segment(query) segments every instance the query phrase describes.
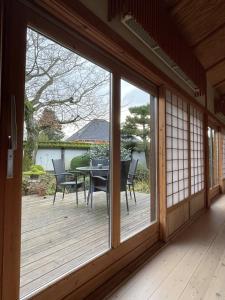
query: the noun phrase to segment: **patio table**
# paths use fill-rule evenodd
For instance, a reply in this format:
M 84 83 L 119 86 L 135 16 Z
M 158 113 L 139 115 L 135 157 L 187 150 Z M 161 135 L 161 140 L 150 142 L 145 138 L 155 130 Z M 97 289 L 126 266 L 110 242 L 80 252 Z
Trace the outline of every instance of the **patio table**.
M 77 166 L 76 170 L 89 173 L 90 182 L 89 185 L 89 191 L 88 193 L 87 206 L 89 202 L 90 192 L 90 191 L 92 180 L 91 172 L 94 171 L 109 171 L 109 165 L 105 166 L 94 166 L 88 165 L 90 166 L 78 167 Z
M 97 171 L 107 171 L 109 170 L 109 166 L 104 166 L 100 167 L 96 166 L 85 166 L 83 167 L 77 167 L 76 170 L 85 172 L 86 170 L 86 172 Z

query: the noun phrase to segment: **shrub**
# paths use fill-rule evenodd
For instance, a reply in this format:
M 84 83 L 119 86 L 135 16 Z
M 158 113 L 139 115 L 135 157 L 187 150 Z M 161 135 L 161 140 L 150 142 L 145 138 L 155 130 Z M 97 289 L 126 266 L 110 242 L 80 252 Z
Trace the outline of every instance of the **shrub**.
M 108 160 L 110 155 L 109 144 L 99 144 L 91 146 L 90 151 L 90 158 L 93 159 L 93 158 L 98 159 L 103 159 L 108 158 Z M 121 156 L 121 160 L 130 160 L 131 158 L 131 151 L 125 148 L 123 144 L 121 146 L 121 150 L 120 152 Z
M 99 144 L 95 145 L 92 145 L 90 149 L 90 158 L 93 159 L 102 159 L 109 158 L 109 144 Z
M 150 193 L 150 187 L 148 182 L 146 181 L 135 181 L 135 191 L 143 193 Z
M 84 155 L 77 156 L 72 159 L 70 165 L 71 170 L 75 170 L 77 167 L 81 167 L 86 166 L 90 164 L 90 157 L 89 153 L 85 153 Z
M 55 184 L 56 184 L 54 175 L 49 174 L 43 174 L 45 175 L 40 175 L 38 180 L 36 181 L 30 180 L 27 176 L 23 176 L 22 181 L 22 194 L 24 195 L 28 195 L 37 194 L 40 196 L 50 195 L 54 194 L 55 188 Z
M 36 192 L 39 196 L 52 195 L 53 195 L 55 191 L 55 187 L 56 183 L 55 178 L 54 176 L 49 174 L 45 174 L 45 175 L 40 176 L 40 181 L 38 185 L 36 187 Z
M 143 181 L 141 180 L 149 181 L 149 170 L 141 164 L 139 162 L 137 167 L 136 174 L 136 180 Z
M 29 193 L 29 181 L 27 176 L 24 177 L 23 175 L 22 182 L 22 195 L 28 195 Z
M 43 167 L 40 165 L 33 165 L 29 168 L 31 169 L 28 171 L 23 172 L 23 175 L 35 176 L 38 177 L 39 175 L 43 175 L 47 173 L 45 172 Z
M 139 192 L 149 193 L 150 191 L 150 185 L 149 170 L 147 168 L 140 164 L 139 163 L 136 171 L 135 184 L 135 190 Z

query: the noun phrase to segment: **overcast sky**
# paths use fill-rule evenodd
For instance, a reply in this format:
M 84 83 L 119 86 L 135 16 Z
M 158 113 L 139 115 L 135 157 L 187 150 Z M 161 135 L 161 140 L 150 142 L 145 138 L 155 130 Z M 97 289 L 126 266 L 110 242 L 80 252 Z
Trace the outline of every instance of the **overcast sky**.
M 144 91 L 124 80 L 121 80 L 121 123 L 125 122 L 126 118 L 129 114 L 129 107 L 144 105 L 150 102 L 150 95 Z M 78 130 L 85 125 L 85 123 L 81 123 L 76 127 L 75 128 L 73 124 L 65 126 L 64 126 L 63 130 L 65 134 L 65 139 L 67 138 L 73 134 Z M 108 120 L 108 116 L 106 116 L 105 120 Z

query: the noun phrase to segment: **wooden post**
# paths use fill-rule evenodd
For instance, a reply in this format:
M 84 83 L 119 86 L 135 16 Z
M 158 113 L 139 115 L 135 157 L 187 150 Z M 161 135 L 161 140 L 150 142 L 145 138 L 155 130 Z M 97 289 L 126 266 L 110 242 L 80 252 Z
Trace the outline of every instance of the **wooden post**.
M 21 229 L 21 186 L 22 168 L 23 140 L 23 125 L 24 103 L 24 90 L 26 42 L 26 19 L 23 18 L 24 14 L 22 5 L 17 1 L 4 1 L 4 20 L 3 45 L 2 50 L 4 59 L 2 63 L 2 90 L 0 128 L 0 142 L 1 146 L 0 151 L 0 176 L 1 196 L 0 200 L 1 214 L 3 217 L 0 227 L 1 231 L 0 235 L 1 237 L 1 260 L 2 264 L 1 269 L 1 300 L 15 299 L 19 299 L 20 271 L 20 251 Z M 10 99 L 15 98 L 16 109 L 17 137 L 17 148 L 14 152 L 13 174 L 12 178 L 7 178 L 7 155 L 9 143 L 9 138 L 12 134 L 11 123 L 11 110 Z M 2 242 L 2 234 L 4 238 Z
M 158 118 L 158 131 L 159 135 L 158 144 L 158 160 L 159 164 L 158 171 L 158 185 L 159 205 L 160 215 L 159 219 L 160 227 L 160 239 L 164 241 L 168 240 L 167 239 L 167 209 L 166 186 L 166 109 L 165 88 L 160 86 L 159 93 Z
M 218 165 L 219 171 L 218 169 L 219 182 L 220 188 L 220 192 L 223 193 L 223 135 L 221 129 L 220 130 L 218 133 L 219 145 L 218 144 L 219 149 L 218 158 L 219 162 Z
M 209 189 L 209 158 L 208 141 L 208 115 L 206 112 L 204 115 L 204 121 L 203 125 L 204 133 L 204 178 L 205 196 L 205 207 L 209 208 L 210 206 Z
M 111 176 L 112 180 L 111 181 L 111 242 L 112 248 L 118 247 L 120 243 L 120 76 L 114 73 L 112 80 L 112 98 L 111 121 L 111 139 L 112 137 L 111 144 Z

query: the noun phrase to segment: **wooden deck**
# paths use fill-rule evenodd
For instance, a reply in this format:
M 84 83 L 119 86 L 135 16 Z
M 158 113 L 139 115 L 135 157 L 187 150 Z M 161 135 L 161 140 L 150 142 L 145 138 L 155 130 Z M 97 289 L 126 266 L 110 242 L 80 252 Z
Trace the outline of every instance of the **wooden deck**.
M 34 195 L 23 197 L 22 204 L 21 269 L 21 289 L 20 296 L 23 297 L 42 287 L 48 283 L 71 271 L 96 256 L 109 249 L 109 235 L 110 221 L 107 212 L 105 193 L 99 192 L 94 195 L 93 208 L 87 207 L 82 193 L 79 194 L 79 203 L 78 208 L 75 203 L 75 194 L 69 194 L 65 195 L 65 199 L 61 200 L 62 194 L 58 193 L 54 207 L 52 203 L 53 196 L 49 196 L 45 198 Z M 138 232 L 150 224 L 150 194 L 136 193 L 137 199 L 137 204 L 134 203 L 134 199 L 129 199 L 130 212 L 127 214 L 124 196 L 122 196 L 121 207 L 121 238 L 122 240 Z

